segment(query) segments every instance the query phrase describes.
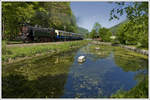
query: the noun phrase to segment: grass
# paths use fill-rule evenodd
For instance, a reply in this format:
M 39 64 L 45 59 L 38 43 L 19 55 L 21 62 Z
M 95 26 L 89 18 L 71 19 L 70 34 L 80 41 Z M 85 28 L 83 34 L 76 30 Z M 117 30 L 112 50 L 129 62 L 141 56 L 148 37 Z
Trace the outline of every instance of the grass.
M 64 52 L 77 48 L 81 47 L 81 46 L 85 45 L 90 41 L 84 40 L 82 41 L 76 41 L 66 42 L 59 44 L 47 44 L 41 45 L 43 44 L 39 45 L 28 46 L 20 47 L 12 47 L 6 48 L 6 44 L 5 41 L 2 47 L 3 53 L 5 50 L 5 54 L 4 52 L 2 56 L 2 61 L 5 62 L 9 62 L 11 60 L 15 60 L 19 58 L 28 57 L 36 56 L 36 54 L 44 54 L 49 52 L 50 53 L 54 53 L 58 52 L 56 53 Z

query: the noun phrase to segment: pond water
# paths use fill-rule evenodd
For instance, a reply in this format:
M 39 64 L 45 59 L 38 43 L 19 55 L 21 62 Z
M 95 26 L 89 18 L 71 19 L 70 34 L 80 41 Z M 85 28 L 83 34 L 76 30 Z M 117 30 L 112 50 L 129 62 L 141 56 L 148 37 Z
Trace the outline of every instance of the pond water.
M 2 94 L 3 98 L 7 98 L 11 97 L 12 98 L 21 97 L 26 98 L 30 97 L 30 98 L 34 97 L 39 98 L 102 98 L 109 97 L 119 89 L 129 90 L 134 87 L 135 87 L 137 83 L 145 77 L 148 73 L 148 57 L 129 51 L 123 49 L 118 47 L 106 46 L 102 46 L 90 44 L 80 49 L 71 52 L 53 56 L 47 56 L 34 59 L 31 60 L 27 60 L 9 65 L 3 65 L 2 70 Z M 83 63 L 78 63 L 77 58 L 82 55 L 86 56 L 86 61 Z M 96 50 L 95 47 L 100 47 L 100 50 Z

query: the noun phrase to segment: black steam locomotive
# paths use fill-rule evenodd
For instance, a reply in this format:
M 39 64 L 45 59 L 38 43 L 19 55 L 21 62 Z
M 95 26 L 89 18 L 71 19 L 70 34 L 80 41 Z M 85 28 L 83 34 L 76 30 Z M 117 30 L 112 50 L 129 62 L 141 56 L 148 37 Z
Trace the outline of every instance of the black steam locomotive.
M 25 42 L 34 42 L 32 41 L 45 42 L 58 41 L 62 40 L 60 41 L 76 40 L 81 40 L 83 39 L 83 35 L 82 35 L 78 33 L 66 32 L 67 31 L 58 30 L 51 28 L 46 28 L 34 27 L 27 25 L 23 25 L 21 29 L 21 34 L 22 32 L 21 39 Z

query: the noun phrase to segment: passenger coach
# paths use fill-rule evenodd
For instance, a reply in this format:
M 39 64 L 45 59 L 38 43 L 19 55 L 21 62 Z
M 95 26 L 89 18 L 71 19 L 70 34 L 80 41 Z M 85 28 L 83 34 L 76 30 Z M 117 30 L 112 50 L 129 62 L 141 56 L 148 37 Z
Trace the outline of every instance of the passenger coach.
M 68 32 L 60 30 L 55 30 L 57 40 L 82 40 L 83 38 L 83 36 L 81 34 L 77 33 Z

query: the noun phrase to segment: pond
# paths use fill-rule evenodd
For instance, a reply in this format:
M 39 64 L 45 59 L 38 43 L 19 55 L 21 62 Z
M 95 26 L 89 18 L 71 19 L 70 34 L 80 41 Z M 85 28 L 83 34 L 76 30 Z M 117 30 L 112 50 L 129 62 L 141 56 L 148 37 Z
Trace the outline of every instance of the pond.
M 129 90 L 137 85 L 139 81 L 144 79 L 144 77 L 148 75 L 148 57 L 117 47 L 107 46 L 101 46 L 93 44 L 88 44 L 88 45 L 79 49 L 74 51 L 53 56 L 48 55 L 43 57 L 36 58 L 31 60 L 27 60 L 17 63 L 7 65 L 3 65 L 2 70 L 2 97 L 5 98 L 107 98 L 120 89 Z M 82 55 L 86 56 L 86 61 L 82 63 L 78 63 L 77 58 Z M 96 47 L 100 47 L 99 51 L 95 49 Z

